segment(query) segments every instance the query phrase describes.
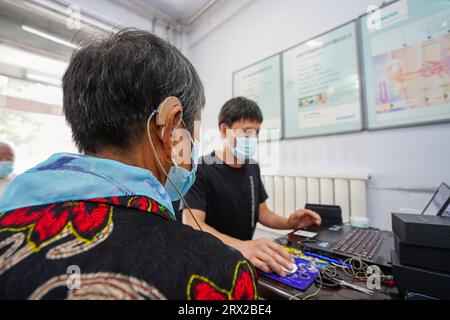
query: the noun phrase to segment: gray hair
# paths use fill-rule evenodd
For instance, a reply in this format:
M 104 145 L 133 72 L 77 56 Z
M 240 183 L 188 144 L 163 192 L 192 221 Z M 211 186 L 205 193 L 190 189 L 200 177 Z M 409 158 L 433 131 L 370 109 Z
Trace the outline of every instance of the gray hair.
M 195 69 L 185 56 L 175 47 L 151 33 L 134 29 L 125 29 L 113 34 L 106 38 L 86 41 L 74 53 L 68 68 L 63 78 L 64 110 L 65 117 L 72 129 L 73 138 L 80 151 L 95 153 L 99 147 L 106 145 L 128 150 L 134 139 L 142 136 L 148 118 L 164 99 L 170 96 L 178 97 L 183 105 L 184 121 L 190 131 L 194 128 L 194 124 L 205 104 L 204 88 Z

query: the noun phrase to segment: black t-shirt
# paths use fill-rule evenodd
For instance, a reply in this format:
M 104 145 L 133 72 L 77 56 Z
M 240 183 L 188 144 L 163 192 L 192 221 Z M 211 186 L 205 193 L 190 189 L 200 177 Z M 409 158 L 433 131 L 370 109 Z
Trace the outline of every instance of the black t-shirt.
M 268 197 L 261 180 L 260 169 L 258 164 L 251 164 L 247 163 L 240 168 L 234 168 L 225 164 L 213 153 L 210 155 L 206 156 L 201 159 L 201 163 L 198 168 L 196 181 L 185 198 L 189 206 L 193 209 L 200 210 L 206 213 L 206 224 L 227 235 L 242 240 L 252 240 L 254 231 L 259 218 L 259 206 L 266 201 Z

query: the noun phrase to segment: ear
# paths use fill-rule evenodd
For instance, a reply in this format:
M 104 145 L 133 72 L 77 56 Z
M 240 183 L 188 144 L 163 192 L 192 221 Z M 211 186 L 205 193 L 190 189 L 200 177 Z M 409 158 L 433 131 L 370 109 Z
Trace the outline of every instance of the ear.
M 229 130 L 229 128 L 226 124 L 222 123 L 219 128 L 220 130 L 221 135 L 222 139 L 226 139 L 227 137 L 227 130 Z
M 172 133 L 176 128 L 175 126 L 179 124 L 179 119 L 181 119 L 183 111 L 181 105 L 177 105 L 170 109 L 167 113 L 165 125 L 164 125 L 161 139 L 162 139 L 163 144 L 166 156 L 169 160 L 171 157 L 171 153 L 174 146 L 174 142 L 172 140 Z

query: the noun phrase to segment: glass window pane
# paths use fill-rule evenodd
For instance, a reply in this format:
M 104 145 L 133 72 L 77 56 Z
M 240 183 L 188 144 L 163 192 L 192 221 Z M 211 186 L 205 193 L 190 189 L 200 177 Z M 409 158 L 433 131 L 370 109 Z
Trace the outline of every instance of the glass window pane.
M 59 152 L 65 152 L 76 153 L 76 149 L 72 141 L 70 128 L 67 125 L 63 116 L 43 114 L 0 108 L 0 140 L 12 143 L 15 149 L 16 155 L 16 160 L 15 173 L 19 174 L 47 159 L 53 154 Z

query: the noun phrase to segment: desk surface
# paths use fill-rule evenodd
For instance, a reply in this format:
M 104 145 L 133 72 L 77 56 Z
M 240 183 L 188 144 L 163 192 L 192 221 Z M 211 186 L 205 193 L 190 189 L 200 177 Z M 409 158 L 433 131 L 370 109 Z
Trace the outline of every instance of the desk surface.
M 316 296 L 309 299 L 310 300 L 398 300 L 403 299 L 398 290 L 399 289 L 383 286 L 381 290 L 374 290 L 374 295 L 367 295 L 352 289 L 344 288 L 336 289 L 322 288 Z M 258 286 L 258 293 L 261 298 L 268 300 L 287 300 L 291 299 L 295 301 L 295 297 L 299 296 L 298 300 L 311 294 L 313 294 L 318 288 L 314 283 L 307 291 L 302 292 L 269 278 L 260 275 Z M 363 287 L 364 283 L 362 283 L 351 281 L 347 281 Z M 349 280 L 341 272 L 338 273 L 346 280 Z
M 310 300 L 398 300 L 402 299 L 402 296 L 397 288 L 390 287 L 381 285 L 381 290 L 373 290 L 375 295 L 368 295 L 349 288 L 332 289 L 323 287 L 315 297 L 310 298 Z M 305 297 L 312 294 L 317 291 L 318 287 L 314 284 L 309 287 L 307 291 L 303 292 L 264 276 L 259 275 L 258 292 L 260 297 L 267 300 L 284 300 L 293 299 L 298 295 L 301 297 Z M 365 283 L 353 280 L 342 271 L 338 269 L 338 274 L 346 281 L 361 286 L 365 286 Z

